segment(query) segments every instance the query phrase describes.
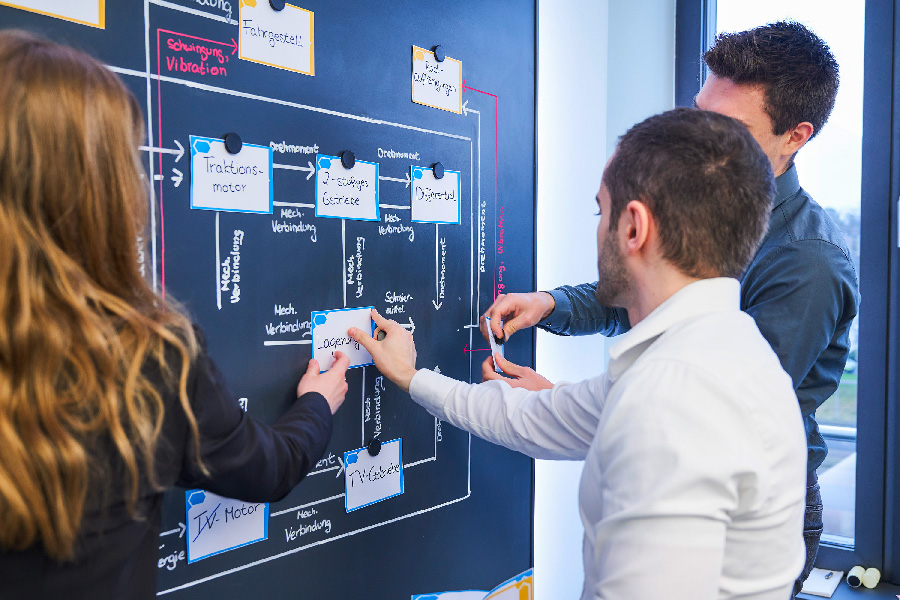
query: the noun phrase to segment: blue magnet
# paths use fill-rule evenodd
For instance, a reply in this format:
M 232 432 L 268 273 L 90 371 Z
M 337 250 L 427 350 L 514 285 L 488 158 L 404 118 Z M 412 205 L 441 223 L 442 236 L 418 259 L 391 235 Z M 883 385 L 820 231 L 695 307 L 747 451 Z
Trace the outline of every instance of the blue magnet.
M 270 6 L 276 11 L 282 11 L 285 7 L 285 0 L 269 0 Z
M 445 54 L 443 49 L 441 45 L 437 45 L 432 49 L 436 62 L 443 62 L 445 59 Z
M 444 176 L 444 168 L 441 162 L 436 162 L 432 168 L 435 179 L 442 179 Z

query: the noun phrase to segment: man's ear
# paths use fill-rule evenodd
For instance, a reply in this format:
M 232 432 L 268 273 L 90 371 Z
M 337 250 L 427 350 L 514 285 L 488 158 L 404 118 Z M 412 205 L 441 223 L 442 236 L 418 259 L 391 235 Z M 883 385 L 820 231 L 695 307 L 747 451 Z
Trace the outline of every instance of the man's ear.
M 639 253 L 646 249 L 653 234 L 652 230 L 655 226 L 650 212 L 646 204 L 639 200 L 631 200 L 626 206 L 620 218 L 620 223 L 624 224 L 624 231 L 620 231 L 626 254 L 634 254 Z
M 814 133 L 814 128 L 812 124 L 808 122 L 802 122 L 793 129 L 785 139 L 782 155 L 788 156 L 794 154 L 801 149 Z

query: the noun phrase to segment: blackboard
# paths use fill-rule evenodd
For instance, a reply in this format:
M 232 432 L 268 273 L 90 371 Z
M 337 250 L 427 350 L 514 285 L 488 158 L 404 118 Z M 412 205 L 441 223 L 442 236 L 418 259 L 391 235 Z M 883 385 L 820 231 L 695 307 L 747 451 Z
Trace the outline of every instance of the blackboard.
M 24 0 L 0 7 L 0 26 L 28 29 L 91 52 L 118 74 L 139 100 L 147 118 L 146 167 L 153 184 L 154 222 L 143 266 L 159 291 L 179 299 L 207 334 L 211 354 L 250 414 L 269 423 L 286 409 L 311 353 L 309 323 L 311 311 L 371 306 L 414 329 L 420 365 L 463 380 L 478 381 L 487 346 L 475 327 L 479 315 L 499 292 L 534 289 L 535 3 L 479 0 L 444 3 L 311 0 L 297 5 L 313 14 L 314 50 L 311 74 L 241 59 L 239 0 L 140 0 L 59 2 L 61 12 L 101 6 L 101 22 L 86 24 L 26 9 L 35 3 Z M 333 438 L 323 461 L 286 499 L 268 506 L 267 539 L 188 563 L 185 559 L 185 490 L 174 490 L 166 495 L 159 554 L 159 595 L 176 598 L 246 598 L 385 599 L 452 590 L 487 589 L 532 566 L 532 461 L 435 420 L 370 366 L 351 370 L 347 400 L 336 418 Z M 271 214 L 191 209 L 191 136 L 219 139 L 233 131 L 244 143 L 273 149 Z M 339 156 L 346 150 L 378 167 L 378 220 L 316 217 L 316 156 Z M 344 506 L 343 452 L 362 447 L 376 435 L 382 440 L 403 439 L 404 493 L 349 513 Z M 437 47 L 462 63 L 460 113 L 411 102 L 414 47 Z M 435 162 L 459 174 L 459 223 L 412 222 L 410 168 L 430 168 Z M 519 334 L 505 347 L 506 357 L 521 364 L 533 364 L 533 338 Z M 265 0 L 244 0 L 245 5 L 269 5 Z

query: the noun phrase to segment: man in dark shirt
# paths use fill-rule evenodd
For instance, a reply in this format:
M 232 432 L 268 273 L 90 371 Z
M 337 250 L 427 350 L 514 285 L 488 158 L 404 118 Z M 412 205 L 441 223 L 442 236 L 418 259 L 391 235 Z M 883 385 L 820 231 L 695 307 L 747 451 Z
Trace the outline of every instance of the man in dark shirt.
M 841 231 L 825 212 L 800 186 L 793 157 L 822 128 L 834 105 L 839 80 L 837 63 L 826 44 L 804 26 L 786 21 L 732 34 L 721 34 L 703 57 L 711 73 L 695 100 L 696 107 L 728 115 L 744 123 L 770 159 L 776 179 L 777 192 L 767 234 L 741 281 L 741 308 L 751 315 L 792 379 L 804 419 L 808 445 L 807 509 L 804 535 L 807 543 L 807 563 L 795 586 L 795 596 L 812 568 L 822 531 L 822 506 L 816 474 L 828 451 L 815 420 L 815 410 L 836 391 L 849 353 L 849 329 L 858 309 L 859 298 L 857 276 Z M 521 328 L 536 325 L 559 335 L 605 334 L 614 336 L 630 328 L 625 310 L 599 305 L 595 299 L 596 283 L 562 287 L 546 292 L 500 295 L 486 312 L 495 336 L 502 340 Z M 537 389 L 551 384 L 531 370 L 501 360 L 500 366 L 516 379 L 506 378 L 511 384 Z

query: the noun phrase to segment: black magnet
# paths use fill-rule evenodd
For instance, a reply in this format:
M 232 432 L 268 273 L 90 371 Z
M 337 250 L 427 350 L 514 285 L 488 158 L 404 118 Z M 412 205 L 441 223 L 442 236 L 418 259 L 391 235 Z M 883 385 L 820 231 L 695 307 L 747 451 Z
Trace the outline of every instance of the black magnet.
M 240 152 L 242 148 L 242 142 L 241 138 L 238 133 L 233 132 L 229 132 L 224 137 L 224 143 L 227 151 L 232 154 L 236 154 Z
M 276 11 L 281 11 L 285 8 L 285 4 L 284 0 L 269 0 L 270 6 Z
M 377 438 L 373 438 L 367 445 L 367 450 L 370 456 L 376 456 L 380 453 L 381 449 L 381 441 Z
M 386 335 L 385 331 L 381 330 L 379 330 L 376 335 L 376 339 L 381 342 L 386 336 Z
M 442 179 L 444 176 L 444 168 L 441 162 L 436 162 L 433 166 L 433 174 L 436 179 Z
M 443 62 L 445 59 L 445 54 L 443 49 L 441 45 L 437 45 L 433 48 L 433 52 L 436 62 Z
M 355 156 L 353 152 L 349 150 L 346 150 L 341 153 L 341 161 L 343 166 L 347 169 L 352 169 L 355 164 Z

